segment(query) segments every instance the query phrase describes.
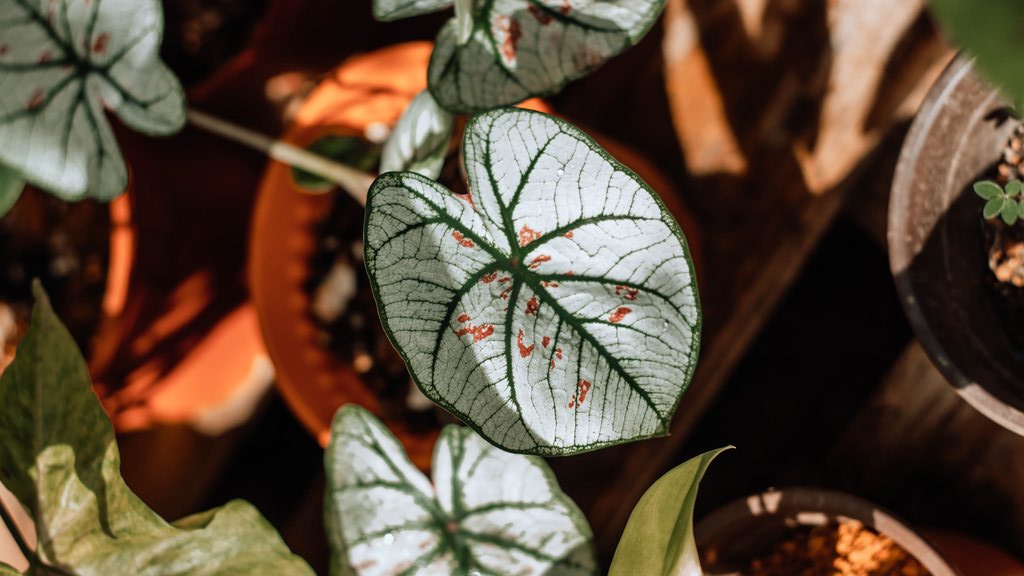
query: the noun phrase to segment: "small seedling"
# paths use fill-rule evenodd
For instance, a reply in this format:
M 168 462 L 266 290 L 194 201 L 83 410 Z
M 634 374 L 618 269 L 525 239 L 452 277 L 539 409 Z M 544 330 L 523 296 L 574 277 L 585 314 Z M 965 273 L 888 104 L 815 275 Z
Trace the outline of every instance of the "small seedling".
M 985 219 L 1001 218 L 1008 225 L 1013 225 L 1019 220 L 1024 219 L 1024 183 L 1018 180 L 1011 180 L 1005 186 L 1001 186 L 995 181 L 982 181 L 975 184 L 973 188 L 976 194 L 986 201 L 982 213 Z

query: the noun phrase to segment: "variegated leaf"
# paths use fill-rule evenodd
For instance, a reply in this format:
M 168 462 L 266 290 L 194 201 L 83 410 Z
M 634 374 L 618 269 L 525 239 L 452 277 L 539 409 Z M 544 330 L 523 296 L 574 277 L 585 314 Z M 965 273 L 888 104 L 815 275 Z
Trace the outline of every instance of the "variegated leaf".
M 467 127 L 462 151 L 473 197 L 458 197 L 439 184 L 412 173 L 383 174 L 371 188 L 367 207 L 366 264 L 384 324 L 422 391 L 497 445 L 509 451 L 553 455 L 575 453 L 664 433 L 695 367 L 701 319 L 691 263 L 683 234 L 654 192 L 577 128 L 547 115 L 519 109 L 498 109 L 474 118 Z
M 433 484 L 413 465 L 389 431 L 367 411 L 353 404 L 340 409 L 333 423 L 331 441 L 325 457 L 328 482 L 326 513 L 329 536 L 333 549 L 332 574 L 387 575 L 439 574 L 478 575 L 544 574 L 550 576 L 595 574 L 596 568 L 589 527 L 575 504 L 561 491 L 550 469 L 541 458 L 511 454 L 498 450 L 464 427 L 448 426 L 442 432 L 434 451 Z
M 586 75 L 612 57 L 638 42 L 649 30 L 664 8 L 665 0 L 482 0 L 475 4 L 473 29 L 467 41 L 461 41 L 458 22 L 454 18 L 446 24 L 438 36 L 428 72 L 430 89 L 440 105 L 453 112 L 470 113 L 519 102 L 530 97 L 554 94 L 571 81 Z
M 126 166 L 104 112 L 104 105 L 115 112 L 127 126 L 148 134 L 167 134 L 178 130 L 184 122 L 184 97 L 178 81 L 157 57 L 163 28 L 161 5 L 155 0 L 0 0 L 0 161 L 19 172 L 27 180 L 68 200 L 90 196 L 108 200 L 124 191 L 127 181 Z
M 447 154 L 454 126 L 454 117 L 438 105 L 428 91 L 423 91 L 414 98 L 405 111 L 386 142 L 382 152 L 380 172 L 403 171 L 413 171 L 435 180 L 441 173 L 445 158 Z
M 34 521 L 38 546 L 32 574 L 74 574 L 78 576 L 134 576 L 159 574 L 169 576 L 226 576 L 261 575 L 312 576 L 312 571 L 303 560 L 293 555 L 270 524 L 250 504 L 236 500 L 216 510 L 198 514 L 172 524 L 164 521 L 132 492 L 120 475 L 120 459 L 113 429 L 91 387 L 88 368 L 69 333 L 56 317 L 38 282 L 33 286 L 37 301 L 29 329 L 0 380 L 0 482 L 15 495 Z
M 373 0 L 373 12 L 376 19 L 383 21 L 391 21 L 439 11 L 452 7 L 453 0 Z

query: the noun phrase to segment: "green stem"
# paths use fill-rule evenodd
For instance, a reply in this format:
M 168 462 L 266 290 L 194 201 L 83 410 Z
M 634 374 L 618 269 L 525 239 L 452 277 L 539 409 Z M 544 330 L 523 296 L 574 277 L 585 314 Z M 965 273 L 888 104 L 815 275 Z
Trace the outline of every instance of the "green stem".
M 36 558 L 35 553 L 27 544 L 12 516 L 2 501 L 0 499 L 0 519 L 7 528 L 21 552 L 29 562 L 34 562 Z
M 266 136 L 199 111 L 190 109 L 188 113 L 188 120 L 197 127 L 257 150 L 278 161 L 316 175 L 340 186 L 362 205 L 366 205 L 366 197 L 374 176 L 295 146 Z

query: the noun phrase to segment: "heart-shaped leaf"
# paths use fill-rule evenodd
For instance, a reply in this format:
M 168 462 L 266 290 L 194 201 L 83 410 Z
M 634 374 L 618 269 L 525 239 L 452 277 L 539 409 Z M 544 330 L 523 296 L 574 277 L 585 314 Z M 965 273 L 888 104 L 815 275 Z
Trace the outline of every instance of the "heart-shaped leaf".
M 577 128 L 542 113 L 504 108 L 473 118 L 467 127 L 462 151 L 473 197 L 458 197 L 439 184 L 412 173 L 383 174 L 371 188 L 367 205 L 366 262 L 383 323 L 423 392 L 497 445 L 509 451 L 553 455 L 574 453 L 658 435 L 665 431 L 695 367 L 701 320 L 690 258 L 681 231 L 656 194 Z
M 589 73 L 609 59 L 635 44 L 646 34 L 664 8 L 665 0 L 609 0 L 598 2 L 587 0 L 487 0 L 476 3 L 473 15 L 474 23 L 470 37 L 463 43 L 456 18 L 449 21 L 438 36 L 428 72 L 430 89 L 440 105 L 453 112 L 470 113 L 516 103 L 533 96 L 543 96 L 555 93 L 568 83 Z
M 19 198 L 24 188 L 25 184 L 18 174 L 0 164 L 0 217 L 6 214 Z
M 999 196 L 1003 196 L 1003 189 L 996 182 L 990 181 L 981 181 L 974 184 L 973 188 L 976 194 L 980 197 L 987 200 Z
M 395 438 L 375 417 L 356 405 L 346 405 L 336 414 L 325 459 L 328 481 L 326 512 L 329 537 L 334 550 L 331 574 L 505 574 L 587 575 L 596 573 L 590 530 L 579 509 L 559 488 L 552 472 L 541 458 L 506 453 L 495 448 L 464 427 L 448 426 L 442 431 L 433 456 L 433 485 L 410 461 Z
M 66 199 L 78 199 L 86 195 L 106 199 L 119 195 L 127 185 L 126 165 L 104 114 L 104 105 L 116 112 L 125 124 L 146 134 L 167 134 L 178 130 L 184 123 L 184 95 L 176 78 L 159 60 L 158 53 L 163 27 L 161 5 L 155 0 L 0 0 L 0 157 L 0 161 L 19 172 L 27 180 Z
M 423 91 L 414 98 L 399 120 L 384 146 L 382 153 L 380 173 L 395 171 L 412 171 L 435 180 L 441 173 L 454 127 L 454 117 L 438 105 L 428 91 Z
M 36 562 L 81 576 L 134 576 L 140 574 L 183 575 L 314 574 L 305 562 L 290 553 L 273 528 L 251 505 L 235 500 L 222 508 L 168 524 L 132 493 L 120 476 L 120 462 L 113 429 L 91 387 L 87 367 L 68 332 L 55 316 L 38 282 L 34 288 L 37 300 L 31 326 L 0 381 L 0 481 L 16 496 L 35 522 L 39 546 Z
M 375 18 L 382 21 L 392 21 L 418 15 L 440 11 L 451 7 L 454 0 L 373 0 L 373 13 Z
M 670 576 L 700 576 L 702 572 L 697 549 L 693 534 L 693 513 L 700 482 L 712 460 L 731 446 L 704 453 L 689 460 L 665 474 L 648 489 L 632 512 L 614 555 L 609 576 L 625 576 L 635 574 Z

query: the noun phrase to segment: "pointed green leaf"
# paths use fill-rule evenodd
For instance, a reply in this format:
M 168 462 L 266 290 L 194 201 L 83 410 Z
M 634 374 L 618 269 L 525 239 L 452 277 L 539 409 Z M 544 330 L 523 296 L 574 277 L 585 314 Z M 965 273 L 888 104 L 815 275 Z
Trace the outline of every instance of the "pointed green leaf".
M 1024 191 L 1024 184 L 1019 180 L 1014 179 L 1010 181 L 1006 184 L 1005 189 L 1006 194 L 1012 197 L 1016 197 L 1021 195 L 1022 191 Z
M 375 18 L 381 21 L 391 21 L 444 10 L 452 6 L 453 0 L 373 0 L 373 13 Z
M 346 405 L 336 414 L 325 459 L 328 481 L 326 516 L 333 553 L 331 574 L 505 574 L 587 575 L 596 573 L 590 530 L 579 509 L 560 489 L 551 471 L 542 459 L 499 451 L 466 428 L 451 426 L 444 428 L 435 448 L 433 463 L 433 485 L 410 461 L 395 438 L 375 417 L 356 405 Z
M 989 199 L 983 209 L 983 217 L 986 219 L 990 219 L 995 217 L 1000 214 L 1007 201 L 1006 197 L 1000 196 Z
M 1003 190 L 996 182 L 990 181 L 982 181 L 974 184 L 973 189 L 977 195 L 984 199 L 989 199 L 1003 195 Z
M 0 157 L 0 161 L 21 173 L 27 180 L 62 197 L 73 200 L 88 196 L 107 199 L 120 195 L 127 185 L 126 166 L 104 113 L 104 106 L 113 110 L 126 125 L 148 134 L 167 134 L 177 130 L 184 124 L 184 96 L 178 81 L 157 57 L 163 28 L 161 5 L 157 0 L 0 0 Z
M 362 138 L 355 136 L 347 136 L 331 135 L 318 139 L 306 148 L 310 152 L 364 172 L 376 172 L 381 156 L 381 147 Z M 309 191 L 324 192 L 331 190 L 336 187 L 336 183 L 301 169 L 292 167 L 292 175 L 297 185 Z
M 693 532 L 693 511 L 700 482 L 712 460 L 731 446 L 707 452 L 675 468 L 663 476 L 649 488 L 632 512 L 613 559 L 609 576 L 623 576 L 638 574 L 669 576 L 698 576 L 702 573 Z
M 0 164 L 0 217 L 6 214 L 16 202 L 21 195 L 24 188 L 25 184 L 21 177 L 14 171 Z
M 428 72 L 430 89 L 440 105 L 455 113 L 471 113 L 519 102 L 533 96 L 543 96 L 555 93 L 568 83 L 586 75 L 609 59 L 635 44 L 646 34 L 663 10 L 666 0 L 608 0 L 600 2 L 573 0 L 489 0 L 477 3 L 472 34 L 468 42 L 459 43 L 459 27 L 456 19 L 449 20 L 438 36 Z
M 38 282 L 34 287 L 37 302 L 31 326 L 0 381 L 0 481 L 16 496 L 35 522 L 38 542 L 46 543 L 37 551 L 41 563 L 83 576 L 134 576 L 138 574 L 185 575 L 218 575 L 267 574 L 309 575 L 313 573 L 303 561 L 290 553 L 278 535 L 251 505 L 237 501 L 174 526 L 164 521 L 132 493 L 120 476 L 120 461 L 113 430 L 92 390 L 86 365 L 67 330 L 58 320 Z
M 1000 212 L 1000 216 L 1007 225 L 1012 225 L 1017 221 L 1019 208 L 1017 202 L 1012 199 L 1007 199 Z
M 575 453 L 664 433 L 695 367 L 700 329 L 698 298 L 688 251 L 681 230 L 653 191 L 576 127 L 546 115 L 519 109 L 498 109 L 472 119 L 466 128 L 463 155 L 473 197 L 458 197 L 439 184 L 412 173 L 383 174 L 371 188 L 367 205 L 366 262 L 383 323 L 423 392 L 497 445 L 509 451 L 554 455 Z
M 454 119 L 451 114 L 439 107 L 428 91 L 423 91 L 414 98 L 396 125 L 384 146 L 381 159 L 380 173 L 395 171 L 413 171 L 435 180 L 441 173 L 454 127 Z

